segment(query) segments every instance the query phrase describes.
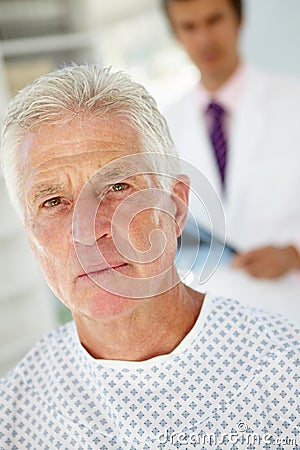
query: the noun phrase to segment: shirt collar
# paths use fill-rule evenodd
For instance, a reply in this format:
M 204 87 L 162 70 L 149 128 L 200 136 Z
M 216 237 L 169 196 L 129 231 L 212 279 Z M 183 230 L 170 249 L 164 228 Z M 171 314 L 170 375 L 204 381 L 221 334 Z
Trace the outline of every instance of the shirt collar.
M 236 113 L 235 112 L 242 94 L 247 74 L 247 67 L 245 63 L 241 62 L 230 78 L 215 92 L 211 92 L 205 89 L 205 88 L 201 82 L 198 86 L 198 103 L 204 112 L 210 102 L 214 101 L 221 104 L 229 115 Z

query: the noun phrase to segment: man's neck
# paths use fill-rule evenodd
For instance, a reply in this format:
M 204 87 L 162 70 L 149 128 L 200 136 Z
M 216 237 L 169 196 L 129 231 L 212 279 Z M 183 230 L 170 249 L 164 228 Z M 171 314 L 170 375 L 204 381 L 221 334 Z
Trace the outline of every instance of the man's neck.
M 207 91 L 212 93 L 218 91 L 232 76 L 238 68 L 240 64 L 240 60 L 238 59 L 237 59 L 234 64 L 230 66 L 227 70 L 215 76 L 208 75 L 203 73 L 201 77 L 201 82 L 203 86 Z
M 173 351 L 192 328 L 199 315 L 203 301 L 204 295 L 191 289 L 181 283 L 167 293 L 150 299 L 144 300 L 142 306 L 127 316 L 103 322 L 93 320 L 74 315 L 81 343 L 92 356 L 97 359 L 125 360 L 130 361 L 141 361 Z

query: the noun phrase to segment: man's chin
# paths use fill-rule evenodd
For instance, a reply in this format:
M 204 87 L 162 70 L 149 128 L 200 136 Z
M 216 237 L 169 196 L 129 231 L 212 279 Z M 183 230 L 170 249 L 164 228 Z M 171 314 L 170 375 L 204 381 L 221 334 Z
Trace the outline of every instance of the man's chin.
M 76 278 L 74 285 L 74 298 L 79 298 L 84 305 L 84 309 L 89 311 L 93 316 L 102 317 L 102 314 L 115 314 L 123 312 L 128 308 L 136 306 L 142 301 L 163 294 L 176 286 L 179 280 L 176 270 L 171 270 L 161 273 L 142 273 L 134 267 L 129 265 L 123 265 L 114 269 L 108 270 L 95 271 L 91 274 L 82 275 Z
M 125 314 L 131 310 L 136 306 L 139 299 L 135 299 L 127 297 L 123 297 L 106 291 L 102 289 L 98 288 L 98 292 L 90 293 L 85 297 L 84 302 L 81 306 L 81 311 L 78 311 L 79 314 L 86 316 L 91 319 L 100 321 L 112 319 L 115 317 L 118 317 Z

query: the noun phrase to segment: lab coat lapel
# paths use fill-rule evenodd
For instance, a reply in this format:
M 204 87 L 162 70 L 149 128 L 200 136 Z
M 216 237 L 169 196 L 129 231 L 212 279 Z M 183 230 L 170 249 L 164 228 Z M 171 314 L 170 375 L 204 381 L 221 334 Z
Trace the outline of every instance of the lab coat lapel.
M 241 99 L 240 105 L 233 119 L 230 134 L 230 151 L 228 157 L 226 180 L 226 196 L 224 202 L 226 214 L 227 227 L 230 236 L 238 235 L 239 219 L 243 202 L 243 193 L 250 189 L 256 189 L 251 184 L 251 167 L 259 161 L 260 141 L 263 130 L 263 112 L 261 107 L 264 88 L 264 79 L 255 69 L 249 68 L 248 78 L 246 82 L 245 93 Z

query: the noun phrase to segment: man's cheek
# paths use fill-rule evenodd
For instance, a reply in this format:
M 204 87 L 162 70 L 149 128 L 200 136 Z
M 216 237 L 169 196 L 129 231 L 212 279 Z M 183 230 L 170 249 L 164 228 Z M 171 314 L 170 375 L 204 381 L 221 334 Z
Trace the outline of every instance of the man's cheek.
M 58 255 L 62 252 L 62 244 L 61 233 L 57 233 L 54 229 L 50 232 L 44 228 L 38 225 L 33 228 L 35 229 L 28 230 L 27 228 L 28 239 L 31 249 L 37 260 L 44 270 L 45 265 L 50 266 L 56 260 Z

